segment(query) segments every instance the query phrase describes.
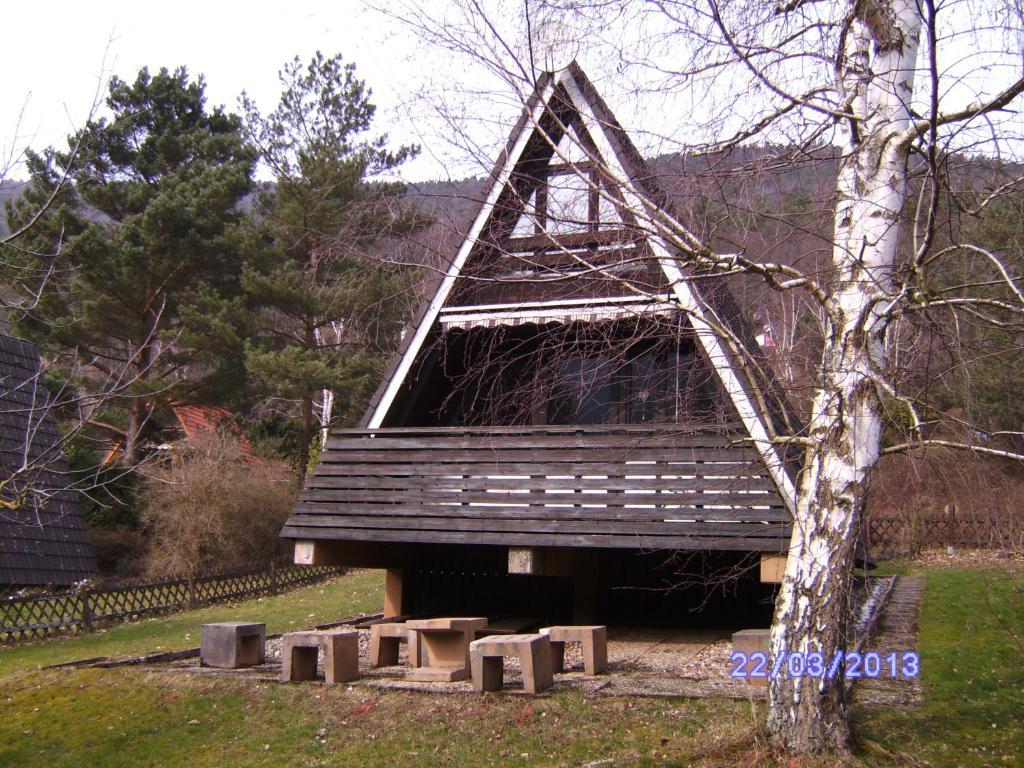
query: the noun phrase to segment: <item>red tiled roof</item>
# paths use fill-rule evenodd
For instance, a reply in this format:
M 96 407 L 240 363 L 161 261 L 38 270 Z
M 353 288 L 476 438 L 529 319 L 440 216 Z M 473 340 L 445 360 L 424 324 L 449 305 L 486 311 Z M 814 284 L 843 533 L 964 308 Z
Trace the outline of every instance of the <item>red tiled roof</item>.
M 243 454 L 248 457 L 253 457 L 252 447 L 250 443 L 238 427 L 233 415 L 225 409 L 213 406 L 203 405 L 173 405 L 172 408 L 185 436 L 190 439 L 195 439 L 200 433 L 224 429 L 232 433 L 239 441 Z

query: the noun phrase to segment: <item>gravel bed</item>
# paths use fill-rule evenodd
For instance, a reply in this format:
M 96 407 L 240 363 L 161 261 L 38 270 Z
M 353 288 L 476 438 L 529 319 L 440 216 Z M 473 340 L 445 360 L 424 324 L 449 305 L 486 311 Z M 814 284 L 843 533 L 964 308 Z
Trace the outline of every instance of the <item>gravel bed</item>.
M 633 629 L 612 627 L 609 633 L 609 669 L 607 674 L 591 677 L 584 674 L 582 651 L 579 644 L 567 643 L 565 651 L 565 673 L 556 675 L 554 690 L 578 689 L 587 694 L 652 696 L 721 696 L 743 699 L 764 697 L 766 689 L 730 677 L 731 631 L 684 629 Z M 369 667 L 369 629 L 359 629 L 360 669 L 362 677 L 350 685 L 429 692 L 468 693 L 473 689 L 468 681 L 453 683 L 425 683 L 406 680 L 406 643 L 400 644 L 399 665 L 374 669 Z M 151 665 L 156 668 L 171 668 L 196 674 L 246 677 L 273 682 L 280 676 L 281 639 L 273 638 L 266 642 L 266 665 L 240 670 L 223 670 L 200 667 L 196 658 Z M 509 694 L 523 694 L 521 670 L 517 658 L 506 658 L 504 664 L 504 686 Z M 852 613 L 859 616 L 862 602 L 869 591 L 863 582 L 854 589 Z

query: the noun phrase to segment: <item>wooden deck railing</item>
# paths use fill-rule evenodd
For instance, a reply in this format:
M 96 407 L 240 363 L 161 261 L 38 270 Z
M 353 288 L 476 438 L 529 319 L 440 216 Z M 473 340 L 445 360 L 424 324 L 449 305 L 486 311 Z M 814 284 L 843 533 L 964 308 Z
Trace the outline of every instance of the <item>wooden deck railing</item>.
M 582 427 L 402 428 L 333 431 L 320 461 L 283 533 L 287 537 L 411 543 L 466 543 L 529 546 L 562 546 L 780 551 L 788 542 L 791 522 L 778 493 L 753 448 L 724 431 L 687 431 L 675 425 Z

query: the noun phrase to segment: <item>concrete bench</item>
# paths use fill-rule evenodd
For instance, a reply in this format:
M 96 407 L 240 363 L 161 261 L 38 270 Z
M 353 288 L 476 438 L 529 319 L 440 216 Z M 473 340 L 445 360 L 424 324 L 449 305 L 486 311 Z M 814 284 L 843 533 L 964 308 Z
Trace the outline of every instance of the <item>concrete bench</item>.
M 517 635 L 493 635 L 471 642 L 470 649 L 473 689 L 479 692 L 501 690 L 503 683 L 503 665 L 505 656 L 518 656 L 521 666 L 524 688 L 528 693 L 535 694 L 551 687 L 553 682 L 551 642 L 548 636 L 537 633 Z
M 747 661 L 744 667 L 746 685 L 768 687 L 768 678 L 767 674 L 763 677 L 751 677 L 750 674 L 758 664 L 758 660 L 749 658 L 755 653 L 763 653 L 767 660 L 770 647 L 770 629 L 748 629 L 735 632 L 732 636 L 733 651 L 745 654 Z
M 409 670 L 406 674 L 406 680 L 421 682 L 451 682 L 465 680 L 471 676 L 469 646 L 477 630 L 487 626 L 487 619 L 480 617 L 440 618 L 408 621 L 405 626 L 411 632 L 416 634 L 415 640 L 410 633 L 410 650 L 414 649 L 413 642 L 418 644 L 419 666 Z
M 580 642 L 582 645 L 585 674 L 596 675 L 607 670 L 607 627 L 602 625 L 585 625 L 573 626 L 554 626 L 540 629 L 540 633 L 550 637 L 552 652 L 552 665 L 554 672 L 562 672 L 564 668 L 564 650 L 566 642 Z
M 323 653 L 324 681 L 331 684 L 352 681 L 359 677 L 358 663 L 359 653 L 358 641 L 359 631 L 347 629 L 334 629 L 330 630 L 286 633 L 282 638 L 281 661 L 282 665 L 281 678 L 282 682 L 310 680 L 317 679 L 318 656 Z
M 419 667 L 419 634 L 408 629 L 405 623 L 390 622 L 392 623 L 375 623 L 370 626 L 370 663 L 371 667 L 392 666 L 398 664 L 399 652 L 399 647 L 402 642 L 408 642 L 408 664 L 412 667 Z
M 200 665 L 221 668 L 237 668 L 265 663 L 265 627 L 263 623 L 226 622 L 201 625 Z

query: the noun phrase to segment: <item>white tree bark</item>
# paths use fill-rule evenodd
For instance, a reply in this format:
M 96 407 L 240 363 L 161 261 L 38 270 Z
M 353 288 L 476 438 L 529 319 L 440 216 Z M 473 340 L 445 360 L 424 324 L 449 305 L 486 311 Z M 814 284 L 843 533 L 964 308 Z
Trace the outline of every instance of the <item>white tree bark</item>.
M 832 262 L 837 279 L 826 305 L 829 323 L 808 433 L 810 441 L 798 493 L 797 509 L 787 567 L 773 622 L 771 648 L 773 660 L 794 653 L 820 653 L 829 668 L 844 646 L 850 579 L 855 551 L 856 521 L 870 469 L 875 465 L 881 451 L 882 409 L 875 378 L 886 366 L 884 297 L 890 294 L 899 230 L 899 215 L 904 203 L 910 108 L 921 23 L 920 11 L 911 0 L 873 0 L 851 4 L 853 18 L 840 71 L 845 108 L 851 112 L 838 182 Z M 791 677 L 783 673 L 770 680 L 769 730 L 788 748 L 801 751 L 846 750 L 850 743 L 841 662 L 835 675 Z

